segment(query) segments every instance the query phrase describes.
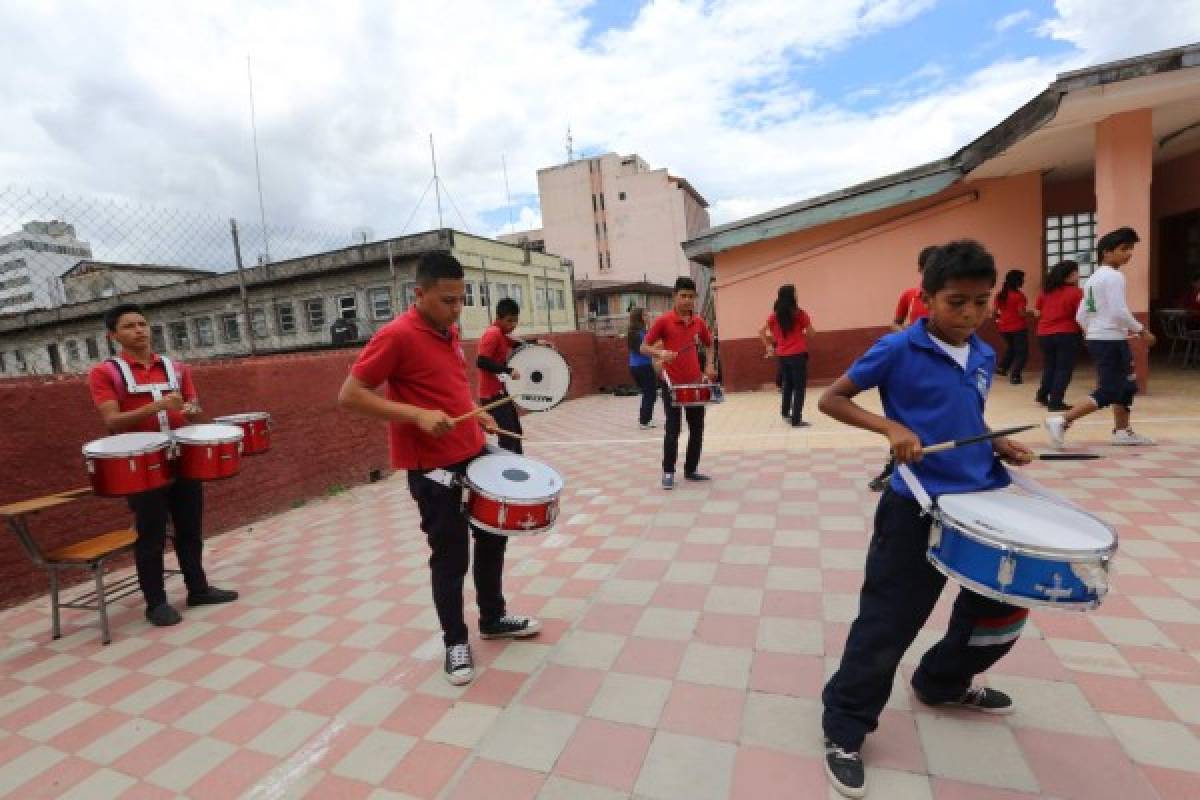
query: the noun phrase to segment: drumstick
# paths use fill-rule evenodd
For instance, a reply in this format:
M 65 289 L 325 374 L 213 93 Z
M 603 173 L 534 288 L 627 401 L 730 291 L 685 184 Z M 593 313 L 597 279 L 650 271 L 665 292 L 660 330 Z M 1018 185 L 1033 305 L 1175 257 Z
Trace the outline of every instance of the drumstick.
M 498 428 L 497 428 L 490 432 L 500 436 L 504 436 L 519 439 L 525 439 L 524 435 Z
M 938 443 L 922 448 L 925 454 L 947 450 L 995 438 L 1022 432 L 1032 429 L 1036 425 L 1022 425 L 988 432 L 980 435 Z
M 1093 460 L 1102 458 L 1102 454 L 1085 452 L 1045 452 L 1036 454 L 1036 458 L 1040 460 L 1053 461 L 1088 460 Z
M 461 422 L 479 415 L 499 406 L 512 401 L 512 397 L 507 395 L 484 406 L 477 408 L 471 412 L 451 419 L 452 424 L 456 425 Z

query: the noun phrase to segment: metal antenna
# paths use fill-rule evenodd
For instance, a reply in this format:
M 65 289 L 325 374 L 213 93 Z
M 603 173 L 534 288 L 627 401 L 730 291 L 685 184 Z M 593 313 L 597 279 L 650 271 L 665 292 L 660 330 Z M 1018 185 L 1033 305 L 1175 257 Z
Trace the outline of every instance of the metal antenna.
M 510 232 L 515 231 L 515 225 L 513 217 L 512 201 L 509 186 L 505 156 L 502 153 L 502 164 L 504 179 L 507 205 L 510 228 Z
M 568 122 L 566 139 L 567 163 L 573 162 L 574 158 L 573 145 L 573 139 L 570 125 Z
M 269 264 L 271 260 L 269 249 L 269 237 L 265 217 L 265 209 L 263 197 L 260 162 L 257 135 L 255 107 L 251 63 L 251 58 L 248 54 L 247 62 L 249 94 L 252 128 L 252 137 L 255 161 L 258 196 L 260 208 L 260 219 L 262 227 L 264 247 L 264 259 Z
M 438 220 L 438 226 L 440 230 L 443 226 L 442 209 L 440 195 L 440 181 L 438 174 L 433 135 L 431 133 L 429 137 L 430 143 L 432 166 L 433 164 L 433 180 L 437 202 Z

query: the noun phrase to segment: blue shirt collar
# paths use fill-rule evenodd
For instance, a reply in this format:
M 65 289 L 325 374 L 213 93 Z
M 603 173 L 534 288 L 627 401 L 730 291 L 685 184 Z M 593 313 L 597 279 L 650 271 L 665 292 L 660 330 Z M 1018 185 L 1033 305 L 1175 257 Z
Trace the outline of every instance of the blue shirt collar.
M 905 334 L 911 343 L 923 349 L 936 353 L 938 357 L 945 358 L 957 367 L 958 365 L 933 339 L 927 328 L 927 318 L 922 318 L 905 329 Z M 967 343 L 970 347 L 967 364 L 965 372 L 970 374 L 981 365 L 984 359 L 983 354 L 983 348 L 984 342 L 973 332 L 968 338 Z

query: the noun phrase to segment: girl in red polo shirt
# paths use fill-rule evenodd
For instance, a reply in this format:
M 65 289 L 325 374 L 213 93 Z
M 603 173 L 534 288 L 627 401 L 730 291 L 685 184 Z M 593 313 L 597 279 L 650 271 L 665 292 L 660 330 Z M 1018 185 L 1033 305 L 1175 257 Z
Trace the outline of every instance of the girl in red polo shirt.
M 784 419 L 789 419 L 792 427 L 807 427 L 811 424 L 803 420 L 802 415 L 806 389 L 808 356 L 807 337 L 814 333 L 809 316 L 798 304 L 794 285 L 788 284 L 779 288 L 774 308 L 759 332 L 767 357 L 778 356 L 782 374 L 782 415 Z
M 1064 401 L 1064 394 L 1071 380 L 1081 339 L 1081 330 L 1075 318 L 1077 310 L 1083 298 L 1083 291 L 1078 287 L 1079 275 L 1078 264 L 1072 260 L 1063 260 L 1053 267 L 1036 302 L 1037 335 L 1044 362 L 1040 386 L 1036 395 L 1036 401 L 1052 411 L 1065 411 L 1071 409 Z
M 1027 299 L 1021 290 L 1025 276 L 1022 270 L 1013 269 L 1007 272 L 1003 285 L 995 300 L 995 316 L 997 327 L 1008 346 L 996 370 L 997 374 L 1009 376 L 1011 385 L 1022 384 L 1021 373 L 1028 358 Z

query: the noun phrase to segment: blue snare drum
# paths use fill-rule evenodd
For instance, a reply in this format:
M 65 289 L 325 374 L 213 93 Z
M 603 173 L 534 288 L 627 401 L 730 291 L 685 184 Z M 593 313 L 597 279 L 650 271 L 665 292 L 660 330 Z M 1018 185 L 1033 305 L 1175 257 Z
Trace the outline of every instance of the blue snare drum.
M 1022 494 L 1011 489 L 941 496 L 931 511 L 933 522 L 927 556 L 932 564 L 948 577 L 980 594 L 1017 606 L 1088 610 L 1099 606 L 1108 590 L 1108 566 L 1117 546 L 1116 532 L 1101 520 L 1075 508 L 1046 497 Z

